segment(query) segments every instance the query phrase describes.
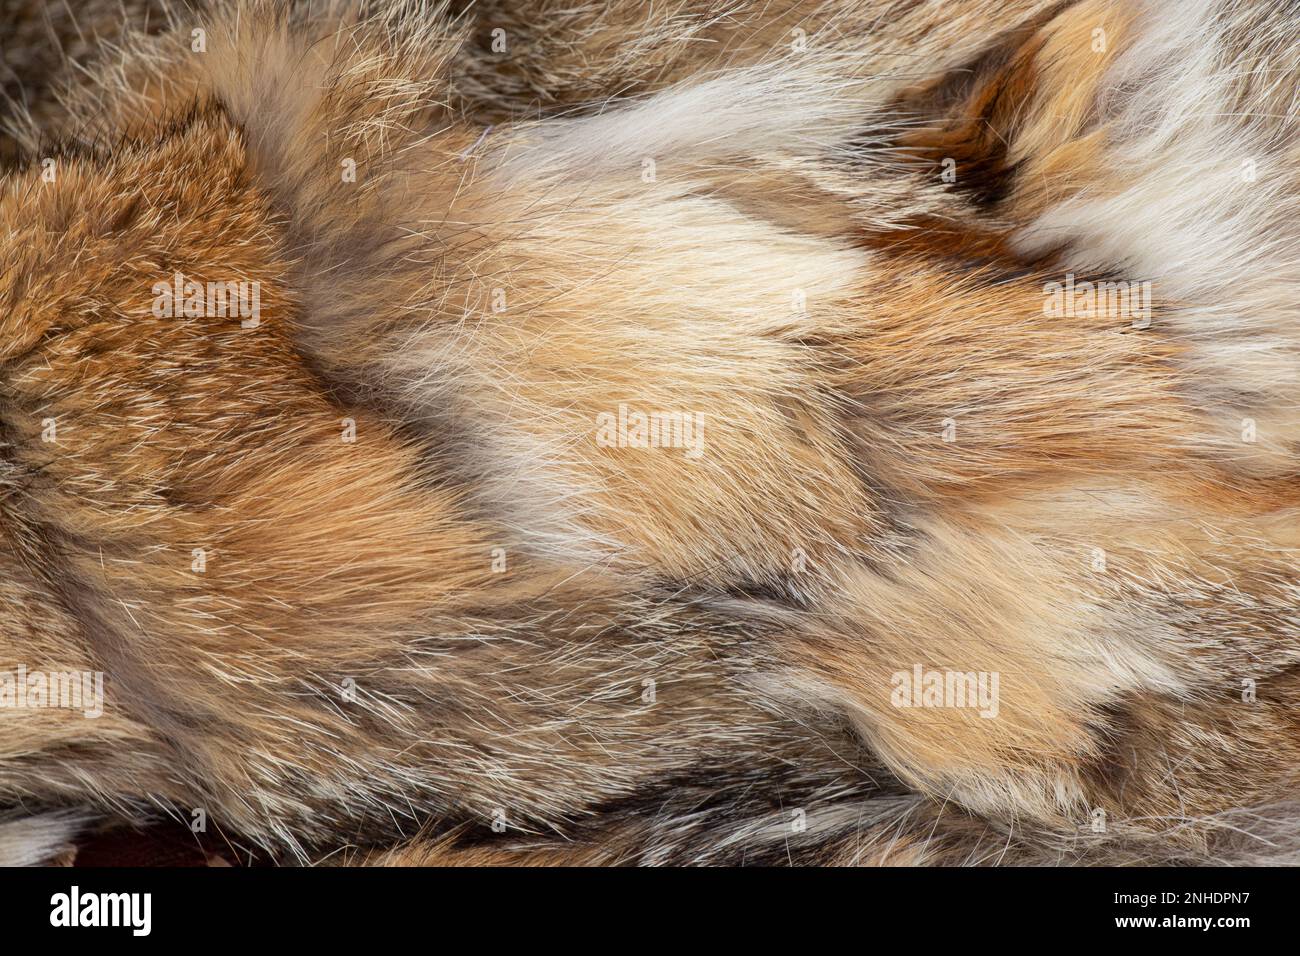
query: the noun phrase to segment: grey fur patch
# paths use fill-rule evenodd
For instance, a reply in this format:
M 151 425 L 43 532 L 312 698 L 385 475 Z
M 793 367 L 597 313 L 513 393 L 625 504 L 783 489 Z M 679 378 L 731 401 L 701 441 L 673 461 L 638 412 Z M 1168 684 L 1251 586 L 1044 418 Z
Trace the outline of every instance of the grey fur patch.
M 0 820 L 0 867 L 10 867 L 50 865 L 61 852 L 71 849 L 75 837 L 86 822 L 85 818 L 75 814 L 59 812 Z

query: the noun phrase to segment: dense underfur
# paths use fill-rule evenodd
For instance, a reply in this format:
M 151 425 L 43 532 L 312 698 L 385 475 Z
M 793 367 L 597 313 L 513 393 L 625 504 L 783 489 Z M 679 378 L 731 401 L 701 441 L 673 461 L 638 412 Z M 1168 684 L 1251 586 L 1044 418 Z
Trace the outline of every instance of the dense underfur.
M 203 818 L 234 845 L 277 862 L 344 860 L 394 864 L 1281 862 L 1300 847 L 1294 796 L 1300 764 L 1300 191 L 1296 186 L 1300 12 L 1284 0 L 675 2 L 218 2 L 197 6 L 131 5 L 91 40 L 60 22 L 26 54 L 43 76 L 10 111 L 11 162 L 0 194 L 0 670 L 104 672 L 103 716 L 50 707 L 0 710 L 0 861 L 50 858 L 81 828 Z M 157 315 L 153 287 L 174 276 L 259 283 L 262 318 Z M 966 707 L 897 707 L 894 676 L 916 670 L 998 675 L 997 715 Z M 698 449 L 609 447 L 598 424 L 621 408 L 701 415 Z M 1047 314 L 1045 289 L 1065 280 L 1150 282 L 1151 315 Z M 28 23 L 29 3 L 0 4 Z

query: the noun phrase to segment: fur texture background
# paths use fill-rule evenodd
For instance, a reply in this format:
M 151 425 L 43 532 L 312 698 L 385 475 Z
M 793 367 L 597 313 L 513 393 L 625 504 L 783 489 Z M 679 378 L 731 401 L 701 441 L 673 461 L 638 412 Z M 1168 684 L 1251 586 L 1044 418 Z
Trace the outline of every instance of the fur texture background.
M 84 828 L 203 817 L 235 847 L 275 860 L 445 864 L 1289 862 L 1300 844 L 1294 797 L 1300 763 L 1300 193 L 1296 186 L 1300 14 L 1285 0 L 674 2 L 222 2 L 92 8 L 96 30 L 71 30 L 61 14 L 6 33 L 11 135 L 0 209 L 0 670 L 103 671 L 105 714 L 0 707 L 0 860 L 48 859 Z M 262 320 L 155 315 L 152 287 L 177 272 L 201 281 L 257 281 Z M 602 444 L 597 423 L 621 407 L 702 415 L 703 453 Z M 966 707 L 897 707 L 894 676 L 916 669 L 999 675 L 997 717 Z M 1067 280 L 1150 283 L 1152 315 L 1048 314 L 1045 289 Z M 10 24 L 37 22 L 28 2 L 4 2 Z

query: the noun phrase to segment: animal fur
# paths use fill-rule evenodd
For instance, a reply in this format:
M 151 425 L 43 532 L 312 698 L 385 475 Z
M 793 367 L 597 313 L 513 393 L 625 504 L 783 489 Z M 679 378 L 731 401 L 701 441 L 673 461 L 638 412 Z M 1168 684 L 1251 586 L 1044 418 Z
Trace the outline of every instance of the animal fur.
M 1296 187 L 1300 14 L 1284 0 L 824 2 L 219 2 L 108 30 L 82 64 L 57 30 L 38 63 L 63 50 L 69 65 L 10 115 L 15 159 L 0 192 L 0 669 L 104 672 L 104 716 L 52 708 L 0 709 L 0 806 L 128 826 L 201 814 L 233 843 L 279 862 L 356 861 L 390 864 L 845 864 L 1293 862 L 1300 840 L 1294 797 L 1300 765 L 1300 191 Z M 261 321 L 155 314 L 153 284 L 173 277 L 260 283 Z M 999 675 L 999 710 L 895 706 L 892 675 L 915 670 Z M 702 453 L 602 444 L 597 423 L 622 408 L 701 415 Z M 1071 280 L 1151 283 L 1151 317 L 1046 314 L 1044 289 Z M 39 827 L 20 859 L 53 842 Z

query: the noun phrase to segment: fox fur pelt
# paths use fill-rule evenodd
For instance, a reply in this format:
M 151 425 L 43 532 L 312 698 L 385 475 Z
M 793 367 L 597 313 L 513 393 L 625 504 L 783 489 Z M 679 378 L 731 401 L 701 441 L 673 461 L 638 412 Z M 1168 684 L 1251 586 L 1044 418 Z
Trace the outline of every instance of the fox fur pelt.
M 1286 0 L 567 0 L 89 3 L 80 15 L 4 0 L 8 135 L 0 214 L 0 674 L 101 674 L 102 715 L 32 701 L 13 677 L 0 734 L 0 860 L 48 860 L 90 829 L 196 822 L 263 860 L 395 864 L 960 864 L 1294 862 L 1300 839 L 1300 338 L 1300 9 Z M 186 283 L 256 289 L 256 315 L 190 307 Z

